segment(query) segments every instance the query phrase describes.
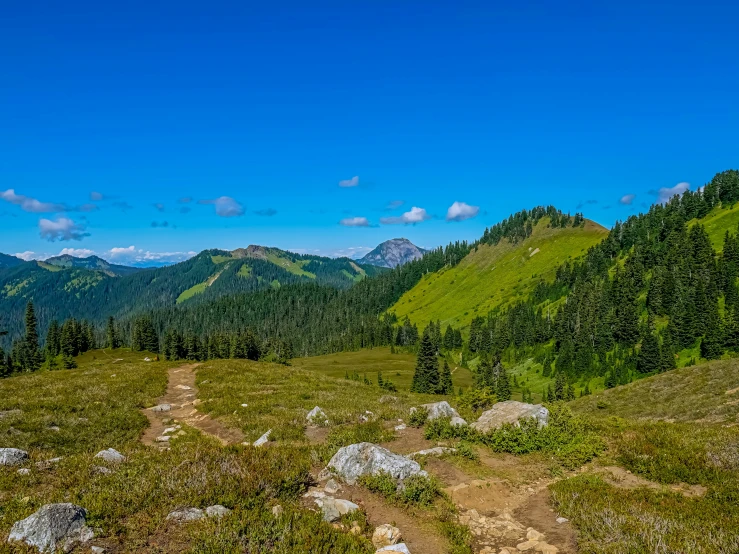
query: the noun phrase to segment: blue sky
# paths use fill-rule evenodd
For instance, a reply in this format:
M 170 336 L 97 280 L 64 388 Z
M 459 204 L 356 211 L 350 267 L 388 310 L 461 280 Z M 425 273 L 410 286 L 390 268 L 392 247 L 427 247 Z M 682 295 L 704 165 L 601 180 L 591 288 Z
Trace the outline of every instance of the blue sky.
M 739 57 L 735 29 L 739 8 L 735 2 L 388 2 L 123 2 L 16 2 L 3 7 L 0 26 L 0 252 L 42 256 L 73 248 L 78 253 L 94 252 L 119 262 L 175 260 L 206 248 L 232 249 L 254 243 L 328 255 L 357 254 L 389 238 L 404 236 L 424 247 L 480 236 L 484 228 L 521 209 L 549 203 L 609 226 L 658 200 L 658 191 L 687 182 L 695 190 L 719 171 L 739 166 Z

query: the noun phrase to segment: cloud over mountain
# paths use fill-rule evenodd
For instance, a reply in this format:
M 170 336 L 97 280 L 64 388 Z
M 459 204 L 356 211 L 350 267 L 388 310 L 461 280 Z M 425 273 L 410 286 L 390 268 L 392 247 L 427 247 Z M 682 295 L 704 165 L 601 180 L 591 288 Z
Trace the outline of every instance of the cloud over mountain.
M 216 199 L 200 200 L 198 203 L 202 205 L 214 205 L 216 213 L 218 216 L 227 218 L 243 216 L 245 212 L 244 206 L 231 197 L 226 196 L 222 196 Z

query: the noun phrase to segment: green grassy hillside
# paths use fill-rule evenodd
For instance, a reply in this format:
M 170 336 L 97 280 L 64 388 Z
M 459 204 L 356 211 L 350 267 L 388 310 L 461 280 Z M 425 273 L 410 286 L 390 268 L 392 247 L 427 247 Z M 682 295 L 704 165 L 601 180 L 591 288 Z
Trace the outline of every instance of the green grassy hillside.
M 739 225 L 739 204 L 732 207 L 721 207 L 715 208 L 705 217 L 699 220 L 693 220 L 690 224 L 692 225 L 699 222 L 704 226 L 710 238 L 713 248 L 718 251 L 723 250 L 723 243 L 726 232 L 729 231 L 733 234 L 737 232 L 737 228 Z
M 534 229 L 532 236 L 521 242 L 514 244 L 504 240 L 495 246 L 483 245 L 471 253 L 457 266 L 428 275 L 402 297 L 390 310 L 401 318 L 408 316 L 415 323 L 422 325 L 431 320 L 440 320 L 443 324 L 467 327 L 474 317 L 486 315 L 493 308 L 507 305 L 528 295 L 540 280 L 552 280 L 558 266 L 569 259 L 574 259 L 584 254 L 607 235 L 607 229 L 591 221 L 586 221 L 583 227 L 552 228 L 548 226 L 549 219 L 544 217 Z

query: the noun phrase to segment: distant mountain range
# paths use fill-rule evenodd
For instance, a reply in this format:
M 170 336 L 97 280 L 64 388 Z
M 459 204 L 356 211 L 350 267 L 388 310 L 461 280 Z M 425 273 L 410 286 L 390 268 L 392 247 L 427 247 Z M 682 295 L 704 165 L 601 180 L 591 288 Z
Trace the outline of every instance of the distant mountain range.
M 27 261 L 0 253 L 0 326 L 10 329 L 12 335 L 18 336 L 22 329 L 22 312 L 28 300 L 34 300 L 42 332 L 51 320 L 76 317 L 99 321 L 110 315 L 121 316 L 184 303 L 211 300 L 226 294 L 254 291 L 298 283 L 315 283 L 341 289 L 348 288 L 367 276 L 372 276 L 384 271 L 379 267 L 348 259 L 295 254 L 275 248 L 252 245 L 235 251 L 207 250 L 186 261 L 161 268 L 138 268 L 112 264 L 98 257 L 79 258 L 64 255 L 41 261 Z
M 379 245 L 373 250 L 359 260 L 362 263 L 369 264 L 380 267 L 393 268 L 422 257 L 425 251 L 415 245 L 405 238 L 396 238 L 384 242 Z

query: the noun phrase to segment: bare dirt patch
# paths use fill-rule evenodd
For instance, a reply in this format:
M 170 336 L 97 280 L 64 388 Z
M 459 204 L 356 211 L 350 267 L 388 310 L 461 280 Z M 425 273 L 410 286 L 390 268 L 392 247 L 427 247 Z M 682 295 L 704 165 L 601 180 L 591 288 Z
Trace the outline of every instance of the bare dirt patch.
M 157 438 L 162 436 L 166 428 L 178 424 L 185 424 L 195 428 L 208 435 L 215 437 L 224 445 L 241 443 L 245 438 L 239 430 L 228 427 L 206 414 L 199 412 L 196 407 L 199 403 L 197 396 L 197 388 L 195 382 L 195 371 L 199 364 L 189 364 L 168 370 L 168 382 L 166 394 L 158 400 L 158 405 L 170 404 L 171 410 L 163 412 L 155 412 L 151 408 L 143 410 L 150 424 L 141 438 L 142 443 L 149 445 L 166 444 L 157 442 Z
M 558 554 L 575 554 L 577 550 L 576 533 L 570 522 L 560 523 L 556 521 L 558 516 L 551 506 L 551 495 L 548 489 L 543 489 L 530 497 L 514 511 L 513 517 L 526 527 L 531 527 L 544 534 L 547 543 L 555 545 L 559 550 Z
M 634 489 L 645 487 L 653 490 L 670 491 L 680 493 L 687 497 L 701 497 L 705 495 L 707 491 L 706 487 L 699 485 L 690 485 L 682 483 L 671 485 L 663 485 L 633 474 L 629 471 L 617 466 L 607 466 L 598 468 L 597 472 L 603 477 L 605 481 L 614 486 L 627 489 Z

